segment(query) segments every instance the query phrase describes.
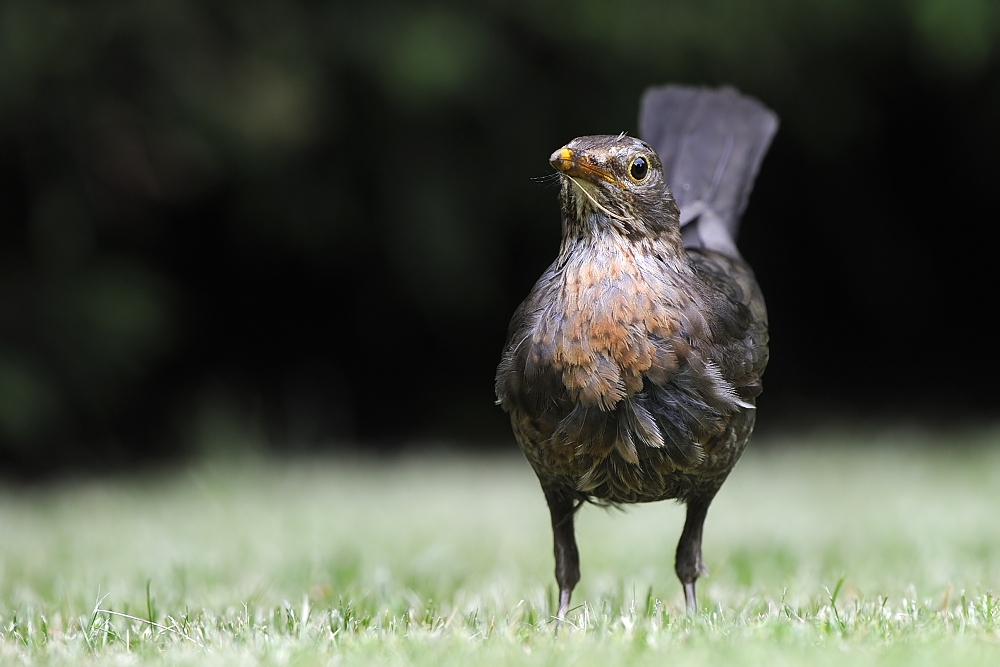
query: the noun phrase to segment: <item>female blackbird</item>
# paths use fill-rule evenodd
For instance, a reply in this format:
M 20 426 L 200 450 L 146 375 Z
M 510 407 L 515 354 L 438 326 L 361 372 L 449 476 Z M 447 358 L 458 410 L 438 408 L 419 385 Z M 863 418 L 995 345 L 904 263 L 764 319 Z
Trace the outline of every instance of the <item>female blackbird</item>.
M 676 552 L 675 571 L 682 582 L 688 611 L 696 610 L 695 581 L 705 570 L 701 554 L 702 527 L 711 501 L 744 450 L 755 421 L 755 405 L 768 355 L 767 318 L 763 299 L 752 272 L 737 250 L 733 239 L 756 173 L 777 126 L 776 116 L 758 102 L 729 88 L 714 90 L 667 86 L 645 92 L 639 126 L 649 143 L 623 135 L 578 137 L 552 155 L 549 162 L 561 176 L 562 241 L 558 256 L 513 315 L 496 380 L 497 401 L 509 414 L 516 439 L 539 479 L 551 513 L 559 597 L 557 619 L 563 620 L 580 573 L 572 519 L 583 501 L 612 505 L 675 499 L 687 505 L 686 521 Z

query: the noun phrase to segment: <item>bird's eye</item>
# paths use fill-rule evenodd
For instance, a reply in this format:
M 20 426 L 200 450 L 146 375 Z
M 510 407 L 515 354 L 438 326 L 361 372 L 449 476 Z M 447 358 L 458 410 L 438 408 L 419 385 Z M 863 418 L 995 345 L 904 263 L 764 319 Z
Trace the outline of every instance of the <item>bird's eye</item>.
M 634 181 L 639 182 L 644 180 L 648 174 L 649 168 L 648 161 L 643 157 L 636 157 L 631 163 L 629 167 L 629 174 Z

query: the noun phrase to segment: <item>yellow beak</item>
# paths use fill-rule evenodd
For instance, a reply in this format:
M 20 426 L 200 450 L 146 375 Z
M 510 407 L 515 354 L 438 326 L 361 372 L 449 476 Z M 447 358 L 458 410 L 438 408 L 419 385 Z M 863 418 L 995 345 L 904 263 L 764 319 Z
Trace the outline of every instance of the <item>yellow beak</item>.
M 599 179 L 612 183 L 617 183 L 617 179 L 612 174 L 589 163 L 585 155 L 579 155 L 567 147 L 563 147 L 553 153 L 550 159 L 550 163 L 554 169 L 569 176 L 581 177 L 591 181 Z

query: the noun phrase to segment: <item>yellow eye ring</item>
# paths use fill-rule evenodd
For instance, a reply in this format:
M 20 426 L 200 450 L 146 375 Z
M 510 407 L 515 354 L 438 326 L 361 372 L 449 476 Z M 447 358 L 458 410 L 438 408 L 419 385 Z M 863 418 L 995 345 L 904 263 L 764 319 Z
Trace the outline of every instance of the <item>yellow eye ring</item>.
M 632 180 L 638 183 L 643 181 L 648 176 L 649 170 L 649 163 L 646 157 L 640 156 L 633 159 L 630 164 L 628 170 L 628 174 Z

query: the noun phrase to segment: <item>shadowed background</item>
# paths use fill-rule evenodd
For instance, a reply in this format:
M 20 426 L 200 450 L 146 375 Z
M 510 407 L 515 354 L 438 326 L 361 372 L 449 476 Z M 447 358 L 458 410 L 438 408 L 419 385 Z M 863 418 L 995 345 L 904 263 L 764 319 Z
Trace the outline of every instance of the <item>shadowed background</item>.
M 932 424 L 992 420 L 999 395 L 995 329 L 997 216 L 993 193 L 1000 178 L 1000 7 L 990 0 L 806 0 L 666 2 L 368 2 L 72 2 L 7 0 L 0 5 L 0 464 L 8 475 L 116 467 L 247 445 L 292 450 L 355 446 L 382 451 L 406 442 L 452 440 L 470 447 L 513 446 L 505 415 L 493 405 L 493 376 L 510 314 L 557 252 L 560 220 L 546 157 L 578 134 L 635 132 L 639 95 L 648 84 L 733 84 L 776 110 L 783 122 L 750 201 L 739 243 L 764 288 L 771 316 L 772 356 L 760 405 L 759 429 L 791 429 L 829 421 L 903 419 Z

